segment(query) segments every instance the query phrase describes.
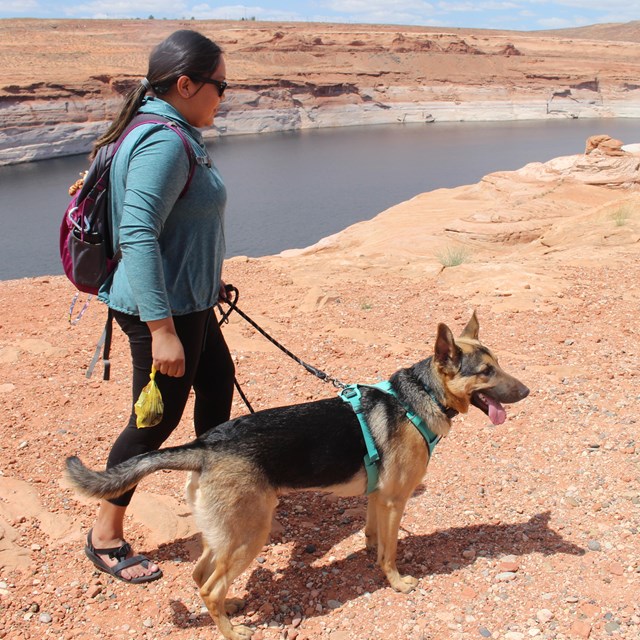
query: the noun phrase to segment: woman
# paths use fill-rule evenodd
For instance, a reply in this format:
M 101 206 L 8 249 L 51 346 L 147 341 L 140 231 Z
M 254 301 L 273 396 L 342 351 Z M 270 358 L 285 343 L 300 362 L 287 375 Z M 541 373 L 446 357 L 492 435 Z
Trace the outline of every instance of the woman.
M 179 423 L 192 387 L 195 393 L 194 427 L 197 435 L 229 418 L 233 391 L 234 365 L 212 309 L 218 300 L 226 298 L 221 272 L 225 248 L 223 225 L 226 191 L 218 172 L 210 161 L 199 128 L 211 126 L 226 88 L 224 59 L 220 47 L 196 31 L 180 30 L 171 35 L 151 52 L 147 75 L 129 95 L 119 116 L 95 145 L 94 154 L 103 146 L 117 140 L 137 113 L 166 118 L 177 124 L 193 148 L 197 163 L 186 192 L 181 195 L 190 174 L 190 160 L 180 136 L 163 124 L 144 124 L 133 129 L 124 140 L 113 160 L 110 181 L 114 247 L 120 247 L 121 259 L 109 280 L 102 286 L 99 295 L 129 339 L 133 366 L 133 403 L 149 380 L 152 363 L 158 372 L 155 378 L 165 403 L 162 421 L 154 427 L 137 429 L 133 404 L 129 422 L 113 445 L 107 463 L 108 468 L 138 454 L 159 448 Z M 88 533 L 85 552 L 97 568 L 121 580 L 136 583 L 154 580 L 163 575 L 158 566 L 142 555 L 135 555 L 124 536 L 124 518 L 133 490 L 112 501 L 102 501 L 94 527 Z

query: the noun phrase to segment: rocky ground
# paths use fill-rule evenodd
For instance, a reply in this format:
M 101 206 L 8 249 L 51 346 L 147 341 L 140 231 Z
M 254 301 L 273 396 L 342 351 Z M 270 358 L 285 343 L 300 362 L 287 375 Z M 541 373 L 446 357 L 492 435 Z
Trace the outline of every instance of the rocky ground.
M 508 409 L 508 421 L 495 427 L 477 409 L 456 419 L 450 436 L 439 445 L 424 482 L 410 502 L 400 530 L 400 569 L 419 578 L 419 587 L 408 596 L 393 592 L 363 545 L 364 498 L 339 499 L 315 494 L 283 497 L 277 513 L 281 529 L 231 589 L 247 603 L 233 621 L 254 626 L 256 640 L 410 640 L 640 638 L 640 453 L 638 445 L 639 357 L 638 299 L 640 223 L 634 159 L 578 157 L 489 176 L 478 185 L 424 194 L 302 252 L 261 259 L 234 258 L 226 264 L 225 279 L 240 288 L 240 307 L 301 358 L 345 382 L 375 382 L 431 353 L 437 323 L 444 322 L 458 333 L 476 308 L 481 324 L 481 339 L 499 355 L 502 366 L 531 387 L 531 396 Z M 95 503 L 77 497 L 61 484 L 64 457 L 78 453 L 87 464 L 99 468 L 127 416 L 129 368 L 123 335 L 116 331 L 110 382 L 84 376 L 104 319 L 104 309 L 94 302 L 79 324 L 70 327 L 66 316 L 73 288 L 61 277 L 0 282 L 0 637 L 14 640 L 124 638 L 190 640 L 219 637 L 190 578 L 200 541 L 183 497 L 183 473 L 157 473 L 141 484 L 126 520 L 130 542 L 162 565 L 164 579 L 144 586 L 127 585 L 95 572 L 83 554 L 83 540 L 95 514 Z M 234 316 L 224 328 L 236 362 L 238 381 L 256 409 L 332 396 L 336 390 L 312 376 Z M 193 436 L 188 411 L 171 444 L 187 441 Z M 247 411 L 236 398 L 234 416 Z M 628 174 L 613 186 L 615 171 Z

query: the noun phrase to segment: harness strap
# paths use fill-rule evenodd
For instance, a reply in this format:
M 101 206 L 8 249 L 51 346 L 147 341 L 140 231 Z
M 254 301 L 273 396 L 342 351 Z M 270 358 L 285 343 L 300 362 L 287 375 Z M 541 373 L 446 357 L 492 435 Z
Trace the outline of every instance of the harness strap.
M 380 457 L 369 427 L 364 416 L 361 401 L 361 393 L 358 387 L 363 386 L 377 389 L 394 397 L 405 411 L 405 415 L 419 431 L 426 443 L 431 457 L 436 445 L 442 438 L 429 429 L 424 420 L 408 408 L 399 399 L 389 380 L 372 385 L 361 385 L 355 384 L 346 386 L 339 394 L 342 400 L 350 404 L 359 422 L 363 435 L 367 451 L 364 457 L 364 463 L 367 476 L 367 488 L 366 493 L 370 494 L 378 488 Z
M 433 454 L 436 444 L 440 441 L 441 437 L 429 429 L 423 419 L 409 409 L 399 400 L 395 391 L 392 387 L 389 381 L 385 381 L 372 386 L 381 390 L 390 395 L 394 396 L 405 410 L 406 417 L 413 423 L 423 437 L 428 447 L 430 456 Z M 439 401 L 438 405 L 445 414 L 446 412 Z
M 342 400 L 351 404 L 352 409 L 355 413 L 360 425 L 363 435 L 367 451 L 364 457 L 364 463 L 367 476 L 367 488 L 366 493 L 369 494 L 376 490 L 378 485 L 379 472 L 378 468 L 380 459 L 374 440 L 363 413 L 363 409 L 361 403 L 361 393 L 357 384 L 345 386 L 339 394 Z

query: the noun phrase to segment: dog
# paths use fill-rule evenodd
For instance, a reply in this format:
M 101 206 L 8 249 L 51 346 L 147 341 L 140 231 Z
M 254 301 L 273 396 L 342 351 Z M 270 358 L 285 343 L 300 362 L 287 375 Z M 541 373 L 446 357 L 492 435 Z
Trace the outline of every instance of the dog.
M 186 470 L 191 472 L 186 491 L 197 525 L 202 532 L 203 551 L 192 574 L 206 607 L 223 636 L 231 640 L 247 640 L 253 633 L 249 627 L 231 624 L 225 607 L 239 602 L 224 599 L 233 580 L 246 570 L 268 539 L 272 519 L 280 493 L 314 490 L 348 497 L 365 493 L 367 474 L 363 460 L 367 451 L 363 432 L 353 408 L 339 397 L 269 409 L 227 421 L 187 444 L 138 455 L 106 471 L 89 471 L 76 456 L 66 460 L 68 482 L 85 496 L 110 499 L 137 485 L 146 475 L 161 469 Z M 393 589 L 408 594 L 419 582 L 412 576 L 400 574 L 396 565 L 397 539 L 400 522 L 407 502 L 425 474 L 430 457 L 428 444 L 409 418 L 409 411 L 418 416 L 438 438 L 448 434 L 453 416 L 475 406 L 488 415 L 492 423 L 501 424 L 507 418 L 502 403 L 515 403 L 525 398 L 530 391 L 522 382 L 502 370 L 492 352 L 478 341 L 479 325 L 475 311 L 457 340 L 448 327 L 439 323 L 433 355 L 392 375 L 389 381 L 394 394 L 370 386 L 361 386 L 361 411 L 379 454 L 377 488 L 369 494 L 365 530 L 366 548 L 377 549 L 377 561 Z

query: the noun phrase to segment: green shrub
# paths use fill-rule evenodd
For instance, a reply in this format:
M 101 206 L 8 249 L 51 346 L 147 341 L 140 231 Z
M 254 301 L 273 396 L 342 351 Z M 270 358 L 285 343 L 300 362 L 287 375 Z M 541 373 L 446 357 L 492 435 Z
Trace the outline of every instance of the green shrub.
M 436 252 L 436 256 L 441 264 L 445 267 L 455 267 L 468 261 L 470 257 L 469 251 L 463 247 L 447 247 L 440 251 Z
M 611 214 L 611 217 L 615 223 L 616 226 L 624 226 L 632 214 L 631 208 L 627 205 L 623 205 L 616 210 Z

